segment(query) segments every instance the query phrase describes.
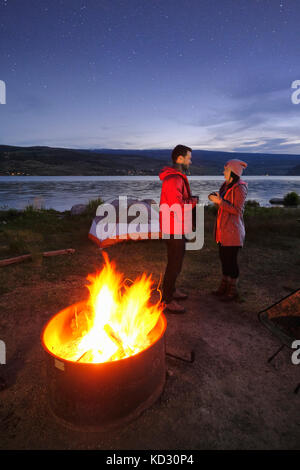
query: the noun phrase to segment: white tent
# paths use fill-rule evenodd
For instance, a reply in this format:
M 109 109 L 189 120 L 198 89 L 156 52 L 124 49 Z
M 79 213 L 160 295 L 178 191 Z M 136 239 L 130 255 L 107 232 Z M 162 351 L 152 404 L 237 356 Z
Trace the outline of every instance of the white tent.
M 159 205 L 153 200 L 149 199 L 139 200 L 131 196 L 123 196 L 115 199 L 111 198 L 107 200 L 102 204 L 98 206 L 97 213 L 92 223 L 89 234 L 89 238 L 96 242 L 99 246 L 104 247 L 126 240 L 134 240 L 157 239 L 161 238 L 159 222 Z

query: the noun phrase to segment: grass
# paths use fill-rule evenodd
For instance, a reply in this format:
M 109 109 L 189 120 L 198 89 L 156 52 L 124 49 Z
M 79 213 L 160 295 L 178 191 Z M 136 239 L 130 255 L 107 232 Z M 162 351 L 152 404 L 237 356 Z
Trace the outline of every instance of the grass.
M 102 264 L 101 250 L 87 238 L 88 232 L 97 207 L 101 201 L 90 201 L 86 212 L 78 216 L 71 216 L 69 212 L 61 213 L 51 210 L 29 208 L 25 211 L 5 210 L 0 211 L 0 258 L 2 259 L 29 253 L 33 255 L 33 261 L 0 268 L 0 294 L 11 292 L 16 288 L 27 287 L 29 296 L 31 286 L 49 282 L 60 285 L 75 276 L 85 279 L 87 275 L 100 269 Z M 287 290 L 297 289 L 300 269 L 300 208 L 268 208 L 254 206 L 247 206 L 245 213 L 246 243 L 240 255 L 242 301 L 247 302 L 248 308 L 257 308 L 257 302 L 264 303 L 287 294 Z M 180 280 L 181 286 L 188 290 L 208 294 L 218 283 L 220 275 L 220 267 L 217 247 L 213 239 L 213 229 L 215 217 L 214 206 L 205 207 L 205 245 L 200 251 L 190 251 L 186 253 Z M 157 284 L 165 271 L 166 251 L 163 241 L 146 241 L 138 242 L 130 241 L 113 245 L 106 250 L 111 259 L 115 259 L 118 269 L 131 279 L 137 277 L 142 271 L 151 272 Z M 73 247 L 77 251 L 74 255 L 43 258 L 41 252 Z
M 94 217 L 96 213 L 96 211 L 99 205 L 103 204 L 103 200 L 100 198 L 96 198 L 98 199 L 90 200 L 88 203 L 85 211 L 84 214 L 86 216 Z

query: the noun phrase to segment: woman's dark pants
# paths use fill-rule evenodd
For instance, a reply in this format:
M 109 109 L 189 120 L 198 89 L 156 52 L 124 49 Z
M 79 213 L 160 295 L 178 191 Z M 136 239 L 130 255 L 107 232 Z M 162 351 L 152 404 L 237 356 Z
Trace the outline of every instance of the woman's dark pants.
M 222 267 L 222 272 L 224 276 L 228 276 L 234 279 L 238 278 L 239 274 L 239 269 L 237 261 L 239 249 L 242 247 L 238 246 L 223 246 L 219 243 L 219 256 L 221 261 Z
M 184 237 L 180 239 L 175 239 L 174 235 L 170 235 L 171 238 L 165 240 L 167 245 L 167 253 L 168 259 L 163 281 L 162 288 L 162 301 L 166 303 L 171 302 L 173 294 L 176 288 L 175 286 L 176 280 L 178 276 L 181 271 L 183 260 L 185 252 L 185 245 L 186 241 Z

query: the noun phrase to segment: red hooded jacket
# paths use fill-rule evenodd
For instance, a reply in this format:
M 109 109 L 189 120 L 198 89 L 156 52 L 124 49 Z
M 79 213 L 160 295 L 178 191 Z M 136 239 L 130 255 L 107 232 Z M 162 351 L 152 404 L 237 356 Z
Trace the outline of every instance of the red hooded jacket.
M 219 206 L 215 226 L 215 236 L 216 242 L 224 246 L 243 246 L 245 235 L 245 230 L 243 218 L 244 207 L 248 189 L 248 184 L 240 179 L 240 180 L 229 189 L 226 192 L 223 196 L 221 204 Z M 220 189 L 224 186 L 224 182 Z
M 177 170 L 171 167 L 164 167 L 159 175 L 160 180 L 162 180 L 162 186 L 160 202 L 160 224 L 161 232 L 165 234 L 186 234 L 192 232 L 192 210 L 197 203 L 197 197 L 192 197 L 188 180 L 186 176 Z

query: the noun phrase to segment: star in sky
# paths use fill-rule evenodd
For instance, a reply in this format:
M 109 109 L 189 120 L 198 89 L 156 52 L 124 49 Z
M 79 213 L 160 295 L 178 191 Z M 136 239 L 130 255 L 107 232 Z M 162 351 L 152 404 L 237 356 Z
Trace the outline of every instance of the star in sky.
M 272 151 L 281 152 L 283 147 L 275 140 L 282 131 L 283 144 L 289 151 L 300 152 L 299 144 L 295 144 L 299 129 L 300 107 L 290 105 L 290 85 L 300 74 L 297 58 L 299 37 L 298 11 L 294 0 L 266 1 L 202 0 L 151 2 L 110 0 L 64 0 L 16 2 L 0 0 L 0 47 L 1 79 L 7 83 L 8 103 L 0 108 L 0 128 L 7 143 L 45 144 L 54 142 L 71 144 L 69 135 L 73 135 L 74 145 L 85 147 L 96 144 L 103 147 L 109 144 L 120 148 L 129 140 L 141 148 L 154 147 L 163 140 L 170 147 L 179 135 L 193 147 L 233 150 L 257 139 L 257 148 L 251 144 L 252 151 L 258 151 L 261 142 Z M 99 128 L 106 127 L 106 135 L 99 133 Z

